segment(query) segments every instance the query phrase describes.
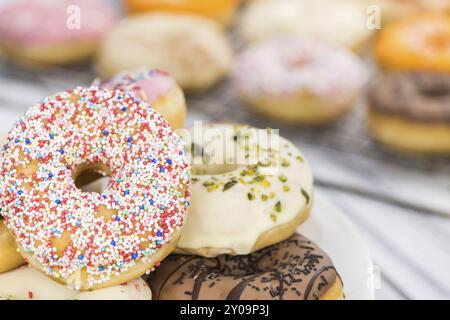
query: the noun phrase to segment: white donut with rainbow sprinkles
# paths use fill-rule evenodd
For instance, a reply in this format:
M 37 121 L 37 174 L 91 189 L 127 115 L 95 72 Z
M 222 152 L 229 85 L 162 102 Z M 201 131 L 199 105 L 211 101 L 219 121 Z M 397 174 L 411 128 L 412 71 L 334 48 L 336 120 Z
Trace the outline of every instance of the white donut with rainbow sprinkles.
M 189 202 L 189 165 L 185 155 L 184 144 L 164 119 L 147 104 L 126 93 L 92 87 L 78 88 L 51 96 L 32 107 L 15 125 L 10 132 L 3 148 L 0 163 L 0 204 L 6 225 L 15 237 L 21 253 L 32 266 L 42 271 L 59 282 L 79 290 L 91 290 L 116 285 L 137 278 L 155 266 L 173 250 L 179 237 Z M 76 181 L 79 175 L 88 171 L 110 176 L 110 183 L 102 193 L 85 192 L 77 188 Z

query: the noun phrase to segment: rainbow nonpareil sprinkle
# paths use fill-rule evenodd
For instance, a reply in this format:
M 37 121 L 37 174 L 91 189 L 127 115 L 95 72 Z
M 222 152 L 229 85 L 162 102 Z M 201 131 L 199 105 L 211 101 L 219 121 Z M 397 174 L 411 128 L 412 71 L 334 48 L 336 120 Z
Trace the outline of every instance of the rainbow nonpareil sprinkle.
M 146 261 L 165 244 L 169 242 L 173 233 L 182 226 L 189 203 L 189 166 L 185 156 L 183 142 L 172 130 L 166 121 L 147 104 L 128 94 L 122 92 L 90 87 L 63 92 L 47 98 L 34 106 L 17 122 L 9 134 L 1 155 L 0 166 L 0 206 L 8 228 L 14 233 L 19 247 L 53 277 L 67 279 L 81 270 L 86 270 L 87 280 L 91 286 L 103 283 L 131 268 L 139 261 Z M 84 192 L 75 186 L 73 174 L 79 166 L 85 164 L 100 164 L 110 169 L 111 181 L 102 194 Z M 63 239 L 69 235 L 68 244 L 62 252 L 55 250 L 54 239 Z M 109 212 L 110 216 L 99 215 L 100 210 Z

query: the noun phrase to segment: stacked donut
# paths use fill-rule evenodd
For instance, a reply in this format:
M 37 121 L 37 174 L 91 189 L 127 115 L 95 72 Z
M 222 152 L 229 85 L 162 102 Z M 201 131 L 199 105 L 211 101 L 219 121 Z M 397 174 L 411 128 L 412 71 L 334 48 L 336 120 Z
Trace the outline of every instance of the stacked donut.
M 442 13 L 424 13 L 407 17 L 391 23 L 381 31 L 375 44 L 374 55 L 380 66 L 385 73 L 375 82 L 370 91 L 368 100 L 369 104 L 368 122 L 373 135 L 381 142 L 395 149 L 408 152 L 446 155 L 450 155 L 450 15 Z
M 313 175 L 307 161 L 294 145 L 270 129 L 258 129 L 241 125 L 213 125 L 174 132 L 173 124 L 182 125 L 185 114 L 183 93 L 170 76 L 163 71 L 143 69 L 130 74 L 122 73 L 108 80 L 96 80 L 91 87 L 81 87 L 49 96 L 30 108 L 9 133 L 2 147 L 0 166 L 0 203 L 2 219 L 0 231 L 0 298 L 10 299 L 151 299 L 151 290 L 141 277 L 153 270 L 146 278 L 157 299 L 343 299 L 343 285 L 331 259 L 311 241 L 296 233 L 296 228 L 308 218 L 314 201 Z M 108 180 L 107 186 L 96 193 L 82 188 L 99 177 Z M 172 116 L 172 126 L 162 115 Z M 23 264 L 27 266 L 14 270 Z
M 185 110 L 179 107 L 183 96 L 169 75 L 154 70 L 124 77 L 119 90 L 115 80 L 103 86 L 82 87 L 58 93 L 44 99 L 29 109 L 8 134 L 2 146 L 0 165 L 0 205 L 2 218 L 0 232 L 0 272 L 10 272 L 0 275 L 0 298 L 12 299 L 151 299 L 151 292 L 148 286 L 140 277 L 153 269 L 174 249 L 181 233 L 190 199 L 189 164 L 185 155 L 184 144 L 165 119 L 149 105 L 148 100 L 156 102 L 165 98 L 165 103 L 159 105 L 163 111 Z M 91 176 L 109 177 L 110 181 L 106 189 L 100 192 L 85 192 L 81 186 L 91 181 Z M 158 76 L 162 86 L 145 87 Z M 24 263 L 30 266 L 10 271 Z M 138 93 L 134 92 L 138 85 L 142 87 Z
M 173 299 L 194 300 L 212 299 L 225 300 L 260 300 L 343 299 L 343 284 L 331 260 L 323 250 L 302 235 L 296 233 L 297 227 L 309 217 L 314 201 L 313 177 L 310 166 L 302 154 L 290 141 L 278 136 L 275 130 L 253 128 L 245 125 L 215 124 L 200 128 L 195 127 L 183 133 L 190 152 L 192 184 L 189 217 L 177 246 L 176 254 L 169 257 L 147 278 L 156 299 L 165 300 Z

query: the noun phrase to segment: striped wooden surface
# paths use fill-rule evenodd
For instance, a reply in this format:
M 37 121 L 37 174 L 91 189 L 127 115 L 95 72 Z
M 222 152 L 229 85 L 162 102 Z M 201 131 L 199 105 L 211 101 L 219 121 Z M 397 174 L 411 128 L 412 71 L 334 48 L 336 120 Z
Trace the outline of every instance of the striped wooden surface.
M 364 102 L 360 103 L 355 112 L 335 125 L 320 129 L 301 127 L 291 127 L 265 119 L 251 113 L 237 102 L 229 84 L 225 82 L 206 95 L 189 98 L 189 124 L 196 120 L 245 122 L 262 127 L 269 126 L 280 129 L 281 134 L 293 140 L 304 152 L 314 168 L 318 188 L 351 219 L 366 242 L 373 256 L 381 280 L 375 296 L 380 299 L 450 299 L 450 206 L 450 161 L 446 159 L 436 159 L 399 155 L 387 151 L 371 140 L 364 126 Z M 0 59 L 0 135 L 5 134 L 20 115 L 30 106 L 45 96 L 78 85 L 85 85 L 91 82 L 94 76 L 89 66 L 68 70 L 30 70 L 11 65 Z

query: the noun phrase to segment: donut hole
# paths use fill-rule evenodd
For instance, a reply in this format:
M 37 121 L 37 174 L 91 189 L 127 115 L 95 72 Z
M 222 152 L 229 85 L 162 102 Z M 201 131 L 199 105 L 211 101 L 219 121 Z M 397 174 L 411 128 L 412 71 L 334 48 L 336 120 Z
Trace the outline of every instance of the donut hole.
M 111 179 L 111 169 L 107 165 L 101 164 L 84 164 L 79 166 L 78 166 L 73 174 L 73 178 L 76 186 L 80 191 L 86 192 L 103 193 L 109 184 Z

